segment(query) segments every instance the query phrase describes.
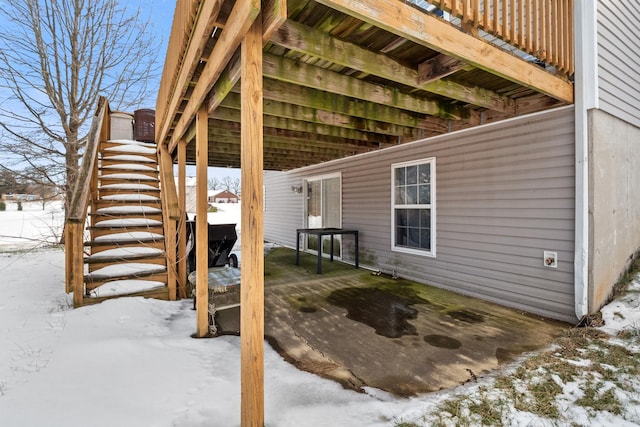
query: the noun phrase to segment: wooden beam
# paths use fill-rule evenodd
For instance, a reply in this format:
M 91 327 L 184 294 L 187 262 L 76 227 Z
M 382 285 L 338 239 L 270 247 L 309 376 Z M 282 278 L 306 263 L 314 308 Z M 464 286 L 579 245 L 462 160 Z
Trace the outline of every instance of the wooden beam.
M 384 105 L 360 101 L 349 97 L 289 84 L 271 79 L 265 79 L 264 95 L 265 99 L 294 104 L 315 109 L 334 112 L 345 115 L 359 117 L 364 119 L 410 127 L 427 128 L 447 126 L 448 120 L 428 116 L 423 114 L 412 114 L 406 111 Z
M 282 24 L 286 21 L 287 15 L 287 0 L 263 0 L 261 15 L 262 19 L 262 30 L 263 32 L 262 37 L 263 45 L 268 42 L 274 32 L 278 30 Z
M 265 108 L 264 124 L 265 128 L 274 128 L 293 131 L 303 132 L 339 138 L 366 141 L 382 144 L 393 144 L 398 141 L 394 136 L 378 134 L 371 132 L 366 132 L 347 127 L 340 127 L 309 121 L 298 120 L 284 117 L 280 117 L 272 115 L 268 115 Z M 218 107 L 210 117 L 216 119 L 240 123 L 240 111 L 229 108 Z
M 289 132 L 283 132 L 276 129 L 268 128 L 264 128 L 264 134 L 265 144 L 268 140 L 270 148 L 278 148 L 313 153 L 325 153 L 340 154 L 363 151 L 367 151 L 371 149 L 377 149 L 377 147 L 369 144 L 358 141 L 353 141 L 335 142 L 331 140 L 319 140 L 310 134 L 305 140 L 303 133 Z M 216 145 L 215 152 L 224 152 L 225 148 L 231 145 L 238 146 L 241 136 L 239 131 L 223 124 L 220 122 L 210 127 L 210 141 L 214 141 Z M 238 125 L 231 122 L 230 125 Z
M 156 137 L 158 144 L 165 142 L 172 120 L 178 109 L 201 57 L 207 42 L 210 37 L 220 10 L 223 0 L 209 0 L 201 2 L 202 5 L 198 13 L 185 55 L 180 65 L 179 73 L 174 85 L 170 90 L 170 99 L 164 101 L 170 103 L 162 117 L 157 117 L 156 123 L 160 124 L 157 130 Z M 176 54 L 174 51 L 167 54 Z M 169 152 L 173 152 L 172 148 Z
M 241 279 L 241 335 L 241 427 L 264 427 L 264 257 L 263 188 L 263 147 L 262 124 L 263 112 L 262 27 L 262 20 L 256 20 L 246 35 L 241 45 L 241 79 L 242 83 L 241 96 L 242 129 L 241 148 L 241 176 L 243 185 L 241 227 L 243 235 L 241 241 L 242 260 Z
M 320 3 L 429 48 L 459 59 L 479 68 L 567 103 L 574 103 L 573 85 L 569 82 L 494 46 L 483 40 L 464 33 L 451 25 L 427 13 L 421 13 L 415 8 L 402 2 L 394 2 L 358 0 L 316 0 Z
M 513 109 L 513 100 L 489 90 L 476 87 L 472 87 L 456 82 L 444 80 L 433 80 L 425 81 L 421 80 L 418 71 L 403 65 L 385 55 L 376 53 L 353 44 L 332 37 L 325 33 L 288 19 L 272 37 L 272 42 L 290 49 L 350 68 L 381 77 L 385 79 L 454 99 L 470 104 L 499 111 L 507 111 Z
M 209 113 L 213 112 L 217 106 L 218 106 L 240 79 L 240 63 L 239 52 L 236 52 L 225 69 L 216 82 L 211 91 L 208 99 Z M 262 11 L 263 31 L 263 45 L 269 41 L 275 31 L 277 31 L 286 20 L 286 0 L 265 0 Z
M 204 337 L 209 334 L 208 319 L 208 234 L 207 211 L 208 204 L 207 199 L 208 179 L 207 175 L 208 159 L 208 117 L 206 106 L 202 105 L 198 111 L 196 118 L 196 232 L 195 240 L 196 244 L 196 312 L 197 326 L 196 333 L 197 337 Z
M 458 59 L 439 54 L 435 57 L 423 62 L 418 65 L 418 82 L 422 84 L 433 82 L 456 72 L 467 67 L 466 63 Z
M 186 132 L 196 113 L 204 103 L 206 97 L 233 54 L 239 46 L 241 41 L 251 25 L 258 15 L 260 10 L 260 0 L 244 0 L 236 3 L 228 19 L 227 24 L 214 47 L 185 108 L 172 133 L 169 149 L 172 152 L 180 139 Z M 170 125 L 168 119 L 164 124 L 167 130 Z
M 178 197 L 180 216 L 178 223 L 177 262 L 178 297 L 182 298 L 186 298 L 187 270 L 187 256 L 186 247 L 187 243 L 186 230 L 186 146 L 186 141 L 183 137 L 178 144 L 178 186 L 179 190 Z
M 291 60 L 284 57 L 264 53 L 264 76 L 274 79 L 322 91 L 354 98 L 387 106 L 448 119 L 460 120 L 469 116 L 468 110 L 464 108 L 418 96 L 404 93 L 397 89 L 379 84 L 370 83 L 356 78 L 304 63 Z
M 265 90 L 265 98 L 264 111 L 265 115 L 306 121 L 326 125 L 358 130 L 391 136 L 398 136 L 410 139 L 419 139 L 424 131 L 436 131 L 440 133 L 446 132 L 448 127 L 448 121 L 425 115 L 413 115 L 397 110 L 397 116 L 392 118 L 393 123 L 380 121 L 381 113 L 388 107 L 374 108 L 360 108 L 360 111 L 370 111 L 374 117 L 361 117 L 353 116 L 344 106 L 345 102 L 341 102 L 342 97 L 335 96 L 336 103 L 332 105 L 325 105 L 330 110 L 323 110 L 313 107 L 289 103 L 274 99 L 273 94 L 278 92 L 273 88 Z M 229 94 L 220 106 L 228 108 L 239 109 L 239 95 L 235 92 Z M 299 93 L 299 88 L 291 86 L 291 94 Z M 313 100 L 309 100 L 304 104 L 318 106 Z M 279 83 L 280 86 L 290 86 L 285 84 Z M 277 99 L 283 99 L 279 95 Z

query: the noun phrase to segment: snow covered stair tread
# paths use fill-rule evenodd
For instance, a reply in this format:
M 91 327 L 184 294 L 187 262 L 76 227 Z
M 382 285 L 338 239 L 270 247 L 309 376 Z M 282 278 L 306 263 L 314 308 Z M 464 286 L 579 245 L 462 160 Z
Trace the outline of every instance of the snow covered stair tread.
M 100 200 L 120 201 L 143 200 L 160 200 L 160 198 L 156 196 L 148 195 L 150 194 L 132 193 L 124 194 L 110 195 L 102 197 Z
M 101 260 L 107 258 L 124 258 L 134 256 L 151 256 L 160 255 L 164 254 L 164 251 L 155 248 L 145 247 L 132 247 L 128 248 L 117 248 L 103 251 L 86 257 L 86 259 L 90 259 Z
M 103 166 L 102 165 L 101 170 L 110 169 L 117 169 L 137 171 L 157 171 L 157 168 L 146 165 L 133 163 L 119 163 L 115 164 Z
M 148 184 L 142 183 L 123 183 L 119 184 L 111 184 L 103 185 L 99 188 L 102 190 L 108 189 L 119 190 L 153 190 L 158 191 L 158 188 Z
M 163 288 L 165 285 L 163 282 L 147 280 L 129 279 L 124 280 L 117 280 L 106 283 L 98 288 L 94 289 L 90 292 L 90 297 L 94 298 L 98 297 L 119 296 L 132 294 L 140 292 Z
M 106 266 L 85 275 L 86 289 L 90 291 L 105 283 L 117 280 L 124 280 L 146 278 L 150 280 L 166 280 L 167 271 L 166 266 L 146 263 L 127 263 L 125 264 L 115 264 Z
M 131 181 L 135 180 L 144 181 L 156 181 L 159 179 L 154 176 L 150 176 L 138 173 L 111 173 L 113 174 L 103 175 L 98 178 L 102 181 L 107 179 L 112 180 L 127 181 L 127 180 Z
M 120 161 L 128 163 L 132 162 L 151 163 L 156 163 L 158 162 L 154 159 L 140 155 L 130 154 L 114 154 L 112 155 L 106 155 L 101 159 L 104 161 L 112 161 L 110 162 Z
M 107 206 L 107 207 L 96 209 L 95 213 L 100 214 L 105 214 L 128 213 L 142 213 L 140 214 L 149 213 L 147 214 L 156 213 L 161 213 L 162 211 L 161 209 L 148 206 Z
M 154 219 L 138 218 L 121 218 L 119 219 L 113 219 L 103 220 L 97 223 L 93 228 L 97 229 L 102 228 L 129 227 L 154 226 L 161 226 L 162 222 Z
M 97 237 L 93 240 L 97 243 L 108 242 L 139 241 L 144 241 L 163 240 L 164 236 L 161 234 L 149 232 L 143 232 L 137 231 L 135 232 L 130 232 L 118 233 L 102 236 Z

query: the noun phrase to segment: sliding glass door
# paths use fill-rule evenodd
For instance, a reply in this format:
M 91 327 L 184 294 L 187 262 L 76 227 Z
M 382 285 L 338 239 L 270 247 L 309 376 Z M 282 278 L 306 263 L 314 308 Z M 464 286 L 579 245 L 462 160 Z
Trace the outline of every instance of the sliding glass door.
M 305 220 L 307 228 L 341 228 L 341 178 L 340 174 L 334 174 L 309 178 L 305 180 Z M 306 248 L 311 251 L 317 253 L 319 247 L 319 243 L 316 236 L 308 236 L 306 244 Z M 334 236 L 334 256 L 340 257 L 341 251 L 341 240 L 340 236 Z M 325 236 L 321 244 L 323 254 L 330 255 L 330 238 Z

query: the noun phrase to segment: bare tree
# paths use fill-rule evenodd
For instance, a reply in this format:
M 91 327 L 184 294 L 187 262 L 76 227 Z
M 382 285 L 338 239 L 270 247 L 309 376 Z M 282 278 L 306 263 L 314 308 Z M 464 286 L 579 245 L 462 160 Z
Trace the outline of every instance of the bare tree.
M 213 190 L 217 190 L 219 187 L 220 189 L 220 182 L 218 178 L 217 177 L 213 177 L 213 178 L 208 179 L 208 189 Z
M 5 168 L 33 168 L 47 172 L 44 179 L 51 184 L 63 186 L 67 208 L 76 180 L 79 160 L 99 94 L 105 95 L 109 100 L 111 108 L 117 110 L 128 109 L 142 102 L 149 102 L 148 79 L 157 79 L 155 62 L 158 49 L 155 39 L 148 29 L 149 21 L 142 20 L 140 10 L 129 10 L 117 0 L 25 0 L 0 3 L 0 16 L 4 25 L 0 29 L 0 130 L 4 130 L 4 138 L 0 138 L 0 150 L 7 154 Z
M 230 191 L 230 190 L 232 187 L 233 181 L 231 177 L 227 176 L 223 178 L 221 182 L 221 185 L 225 190 Z
M 237 178 L 237 177 L 233 179 L 231 183 L 231 192 L 232 192 L 237 195 L 241 194 L 240 193 L 241 187 L 241 182 L 240 178 Z

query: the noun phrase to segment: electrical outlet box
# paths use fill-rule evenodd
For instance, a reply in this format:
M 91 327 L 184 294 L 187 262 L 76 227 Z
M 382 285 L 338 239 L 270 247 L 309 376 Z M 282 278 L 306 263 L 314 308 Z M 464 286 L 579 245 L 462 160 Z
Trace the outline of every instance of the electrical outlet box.
M 544 251 L 543 254 L 543 263 L 545 267 L 553 268 L 557 268 L 558 264 L 557 252 L 549 251 Z

